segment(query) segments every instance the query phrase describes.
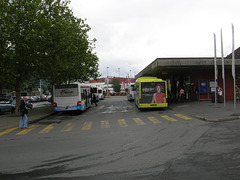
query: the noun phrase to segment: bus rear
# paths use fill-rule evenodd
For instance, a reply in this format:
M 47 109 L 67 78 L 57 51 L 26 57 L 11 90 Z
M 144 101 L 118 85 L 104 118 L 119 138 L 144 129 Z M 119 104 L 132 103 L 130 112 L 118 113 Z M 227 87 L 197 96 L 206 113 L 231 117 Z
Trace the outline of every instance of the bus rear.
M 83 110 L 81 99 L 81 95 L 80 88 L 79 84 L 66 84 L 64 85 L 55 85 L 53 89 L 54 101 L 53 105 L 54 107 L 54 111 L 70 111 Z
M 136 86 L 137 90 L 136 95 L 136 99 L 135 101 L 138 108 L 153 108 L 168 107 L 167 98 L 167 82 L 161 79 L 159 79 L 155 77 L 148 77 L 144 78 L 139 78 L 137 81 Z
M 128 101 L 134 101 L 135 97 L 135 88 L 134 83 L 132 83 L 128 85 L 127 90 L 127 97 Z
M 96 101 L 99 102 L 99 98 L 98 89 L 97 87 L 92 87 L 91 91 L 93 95 L 94 94 L 96 97 Z
M 103 89 L 101 88 L 97 88 L 98 90 L 98 96 L 100 100 L 104 100 L 104 96 Z

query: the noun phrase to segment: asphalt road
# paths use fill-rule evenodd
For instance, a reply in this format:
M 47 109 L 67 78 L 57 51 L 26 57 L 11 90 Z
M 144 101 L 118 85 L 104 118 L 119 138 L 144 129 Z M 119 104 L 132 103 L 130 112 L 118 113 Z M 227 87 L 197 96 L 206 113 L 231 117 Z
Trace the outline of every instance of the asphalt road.
M 138 179 L 195 180 L 223 180 L 227 179 L 236 180 L 240 178 L 240 130 L 239 132 L 240 121 L 231 121 L 219 123 L 211 123 L 199 120 L 188 116 L 188 112 L 181 112 L 181 114 L 168 108 L 164 109 L 139 111 L 135 106 L 133 102 L 128 102 L 125 97 L 111 97 L 99 102 L 97 107 L 93 106 L 85 112 L 81 113 L 62 113 L 52 116 L 37 123 L 31 125 L 30 129 L 24 130 L 19 129 L 0 137 L 0 157 L 1 161 L 0 166 L 0 179 L 101 179 Z

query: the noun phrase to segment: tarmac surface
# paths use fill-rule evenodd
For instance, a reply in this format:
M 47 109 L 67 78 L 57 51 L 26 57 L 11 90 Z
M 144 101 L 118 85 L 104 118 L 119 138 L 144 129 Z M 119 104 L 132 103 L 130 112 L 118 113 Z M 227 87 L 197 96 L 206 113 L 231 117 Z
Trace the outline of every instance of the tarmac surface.
M 32 124 L 33 123 L 41 120 L 54 114 L 56 114 L 55 113 L 52 106 L 50 104 L 39 107 L 36 107 L 32 109 L 28 109 L 28 115 L 27 113 L 28 120 L 28 124 Z M 4 131 L 3 130 L 19 126 L 20 118 L 20 114 L 11 114 L 10 112 L 8 113 L 0 114 L 0 131 Z
M 169 104 L 169 108 L 180 113 L 183 113 L 201 120 L 212 122 L 219 122 L 224 121 L 235 120 L 240 119 L 240 101 L 237 101 L 236 105 L 236 109 L 234 109 L 234 106 L 233 101 L 226 101 L 225 106 L 224 107 L 224 103 L 213 103 L 210 101 L 193 101 L 195 102 L 179 103 Z
M 233 101 L 226 101 L 225 108 L 223 103 L 219 103 L 215 104 L 210 101 L 194 101 L 196 102 L 177 103 L 169 104 L 169 109 L 170 109 L 177 112 L 197 118 L 197 119 L 212 122 L 217 122 L 233 120 L 240 120 L 240 101 L 237 101 L 236 108 L 235 110 L 234 107 Z M 52 106 L 48 104 L 41 107 L 37 107 L 29 110 L 28 113 L 28 124 L 30 124 L 41 120 L 54 114 L 56 114 L 55 113 Z M 2 131 L 10 128 L 17 127 L 19 124 L 20 119 L 20 115 L 18 114 L 4 113 L 6 114 L 0 114 L 0 131 Z

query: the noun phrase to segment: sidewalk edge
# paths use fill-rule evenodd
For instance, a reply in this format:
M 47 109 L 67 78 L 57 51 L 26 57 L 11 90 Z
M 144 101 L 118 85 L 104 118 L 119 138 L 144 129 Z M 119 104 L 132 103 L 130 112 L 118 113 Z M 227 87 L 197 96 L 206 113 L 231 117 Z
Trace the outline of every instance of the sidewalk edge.
M 195 115 L 192 117 L 194 117 L 201 120 L 211 122 L 221 122 L 235 120 L 239 120 L 240 118 L 240 116 L 227 117 L 223 118 L 219 118 L 217 119 L 204 117 L 202 116 Z

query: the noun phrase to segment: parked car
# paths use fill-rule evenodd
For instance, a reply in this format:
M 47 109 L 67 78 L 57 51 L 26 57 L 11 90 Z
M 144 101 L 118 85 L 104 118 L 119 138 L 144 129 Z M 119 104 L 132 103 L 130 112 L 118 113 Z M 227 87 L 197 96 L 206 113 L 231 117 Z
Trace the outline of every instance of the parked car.
M 46 95 L 42 95 L 41 97 L 41 101 L 47 101 L 48 99 Z
M 31 102 L 27 101 L 26 103 L 26 107 L 30 109 L 34 108 L 33 107 L 33 104 Z M 13 108 L 13 113 L 15 111 L 16 107 L 16 99 L 14 99 L 11 104 Z
M 52 96 L 48 97 L 48 102 L 52 102 L 51 101 Z
M 12 107 L 12 102 L 10 101 L 1 101 L 0 104 L 0 113 L 9 112 L 13 113 L 15 110 L 16 109 Z

